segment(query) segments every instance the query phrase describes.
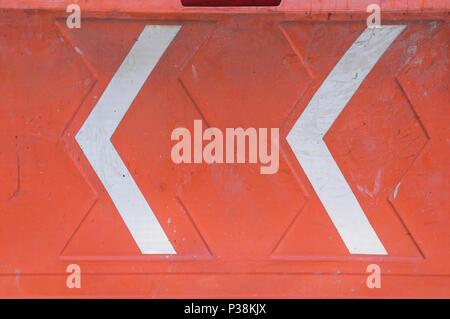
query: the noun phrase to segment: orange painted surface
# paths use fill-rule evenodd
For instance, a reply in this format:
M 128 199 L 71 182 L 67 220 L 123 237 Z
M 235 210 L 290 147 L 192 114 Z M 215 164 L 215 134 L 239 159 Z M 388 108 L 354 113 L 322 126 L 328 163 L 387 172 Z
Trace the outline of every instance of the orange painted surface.
M 450 297 L 450 213 L 449 188 L 450 24 L 441 10 L 422 20 L 408 16 L 397 16 L 407 27 L 392 44 L 365 79 L 324 139 L 367 217 L 389 254 L 385 256 L 350 255 L 285 138 L 327 75 L 366 27 L 364 15 L 335 15 L 328 21 L 321 15 L 307 19 L 303 13 L 267 14 L 206 13 L 202 11 L 138 14 L 116 18 L 106 10 L 100 16 L 94 10 L 83 19 L 81 29 L 66 29 L 64 14 L 53 8 L 47 11 L 0 10 L 0 297 L 106 297 Z M 178 254 L 174 255 L 142 255 L 112 201 L 74 138 L 146 24 L 175 24 L 183 26 L 143 86 L 111 140 Z M 202 119 L 213 127 L 279 127 L 281 132 L 280 169 L 275 175 L 260 175 L 259 164 L 174 164 L 170 158 L 172 130 L 177 127 L 192 128 L 194 119 Z M 368 289 L 366 267 L 374 262 L 382 268 L 382 289 Z M 75 262 L 82 270 L 82 289 L 68 289 L 66 267 Z M 13 1 L 0 1 L 0 7 L 13 7 Z

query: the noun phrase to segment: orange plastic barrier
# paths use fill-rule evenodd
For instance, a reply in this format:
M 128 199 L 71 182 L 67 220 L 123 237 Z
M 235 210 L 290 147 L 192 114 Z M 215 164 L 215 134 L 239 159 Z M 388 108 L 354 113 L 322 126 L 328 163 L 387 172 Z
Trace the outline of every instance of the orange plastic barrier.
M 450 297 L 450 216 L 449 185 L 450 27 L 448 17 L 449 1 L 304 1 L 282 0 L 279 6 L 233 7 L 184 7 L 180 1 L 77 1 L 81 9 L 81 28 L 69 28 L 66 23 L 68 1 L 0 1 L 0 297 L 8 297 L 368 297 Z M 279 128 L 279 155 L 276 172 L 261 174 L 261 156 L 254 162 L 234 163 L 174 163 L 174 128 L 184 128 L 193 133 L 196 120 L 202 123 L 202 135 L 209 127 L 225 132 L 227 128 L 256 128 L 260 140 L 260 128 Z M 381 27 L 368 28 L 366 6 L 372 3 L 381 4 Z

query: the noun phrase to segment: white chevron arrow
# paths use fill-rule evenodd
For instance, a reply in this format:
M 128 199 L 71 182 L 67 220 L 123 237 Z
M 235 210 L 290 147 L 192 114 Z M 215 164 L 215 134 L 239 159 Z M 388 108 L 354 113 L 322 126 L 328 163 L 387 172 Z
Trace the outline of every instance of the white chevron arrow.
M 160 25 L 146 26 L 108 85 L 99 100 L 76 136 L 76 140 L 108 193 L 138 246 L 143 254 L 175 254 L 175 251 L 154 214 L 116 150 L 111 142 L 111 137 L 142 87 L 144 83 L 179 30 L 180 26 Z
M 355 254 L 375 254 L 386 255 L 387 252 L 368 220 L 364 212 L 326 145 L 323 138 L 332 125 L 368 74 L 386 50 L 406 26 L 383 26 L 379 28 L 367 28 L 358 38 L 339 61 L 314 95 L 288 135 L 287 140 L 336 228 L 350 253 Z

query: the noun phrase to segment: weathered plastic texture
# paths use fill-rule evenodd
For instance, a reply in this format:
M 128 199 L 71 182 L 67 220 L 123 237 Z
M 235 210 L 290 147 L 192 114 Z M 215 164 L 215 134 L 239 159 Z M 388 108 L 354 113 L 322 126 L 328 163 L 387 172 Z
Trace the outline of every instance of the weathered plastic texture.
M 79 1 L 82 11 L 81 29 L 67 29 L 65 8 L 71 1 L 0 1 L 0 296 L 7 297 L 335 297 L 450 297 L 450 247 L 449 154 L 450 93 L 448 1 L 282 1 L 279 7 L 183 7 L 178 0 L 152 1 Z M 353 253 L 321 200 L 310 171 L 301 163 L 288 134 L 296 129 L 296 123 L 341 62 L 366 29 L 367 4 L 380 3 L 382 11 L 382 25 L 404 26 L 374 61 L 364 50 L 373 66 L 364 77 L 323 138 L 345 180 L 386 253 Z M 181 26 L 167 42 L 159 60 L 112 132 L 111 144 L 128 170 L 127 181 L 134 181 L 176 254 L 143 253 L 120 212 L 114 197 L 76 137 L 106 92 L 122 98 L 108 86 L 148 25 Z M 259 164 L 174 164 L 171 159 L 171 131 L 178 126 L 192 129 L 194 119 L 202 119 L 209 127 L 280 127 L 280 169 L 275 175 L 260 175 Z M 370 263 L 381 266 L 381 288 L 368 288 L 366 268 Z M 81 288 L 67 288 L 67 265 L 78 264 L 81 269 Z M 111 158 L 104 157 L 106 171 Z

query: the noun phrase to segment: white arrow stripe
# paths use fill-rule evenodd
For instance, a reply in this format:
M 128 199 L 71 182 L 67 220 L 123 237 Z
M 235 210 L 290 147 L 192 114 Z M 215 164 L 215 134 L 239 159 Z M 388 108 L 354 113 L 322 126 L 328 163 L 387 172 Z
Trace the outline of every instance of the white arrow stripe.
M 171 244 L 154 214 L 116 150 L 111 142 L 111 137 L 162 55 L 180 29 L 180 26 L 146 26 L 108 85 L 103 94 L 76 136 L 77 141 L 111 198 L 142 253 L 147 254 L 174 254 L 175 252 Z
M 386 250 L 372 227 L 353 193 L 323 140 L 325 135 L 370 71 L 386 50 L 406 26 L 383 26 L 380 28 L 366 29 L 358 38 L 339 61 L 315 94 L 288 135 L 287 140 L 304 170 L 314 189 L 351 254 L 387 254 Z

